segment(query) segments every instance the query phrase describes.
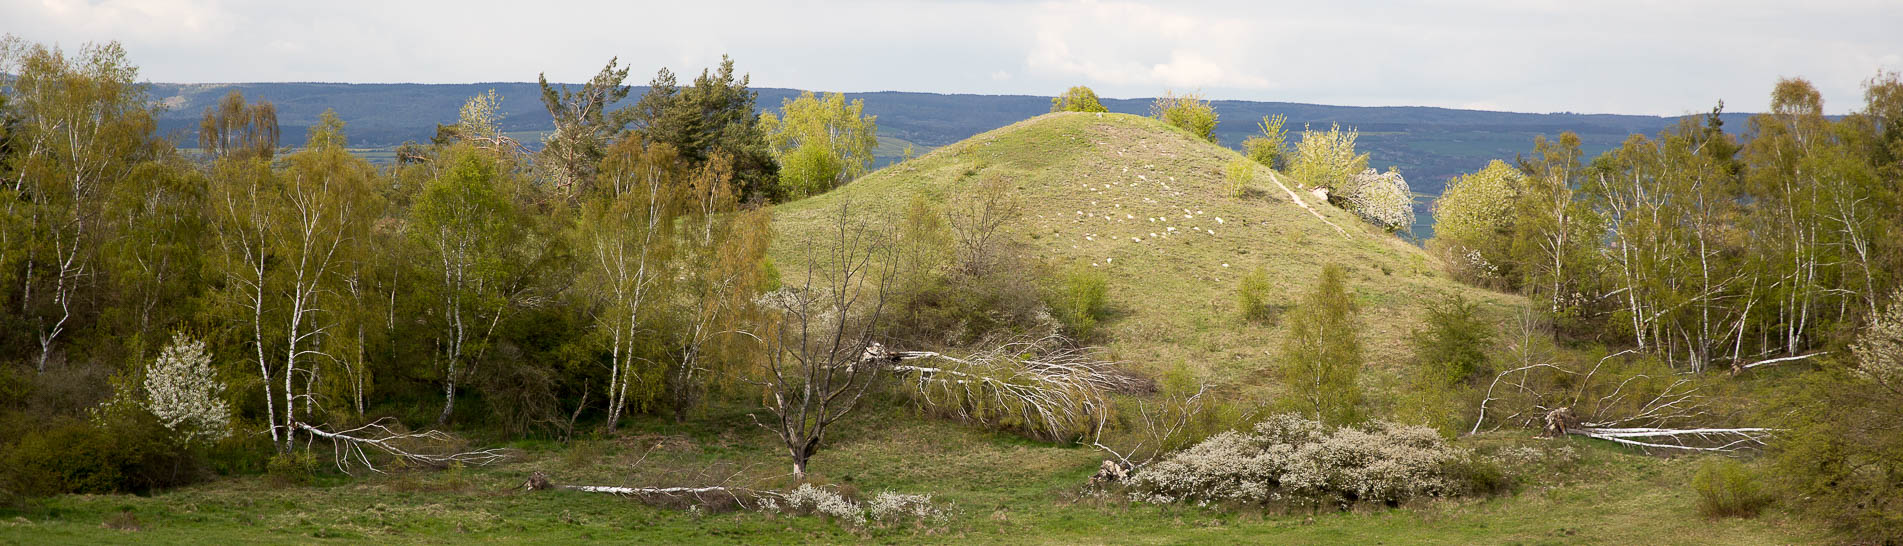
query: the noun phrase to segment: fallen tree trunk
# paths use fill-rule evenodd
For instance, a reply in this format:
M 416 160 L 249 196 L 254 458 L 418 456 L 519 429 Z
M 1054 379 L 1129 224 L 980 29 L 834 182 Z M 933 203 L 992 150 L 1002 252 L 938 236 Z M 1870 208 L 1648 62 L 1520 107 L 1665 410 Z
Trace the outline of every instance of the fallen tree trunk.
M 1567 429 L 1566 433 L 1638 447 L 1715 452 L 1730 452 L 1753 447 L 1763 447 L 1765 439 L 1776 429 L 1751 427 L 1737 428 L 1705 428 L 1683 429 L 1647 428 L 1610 428 L 1576 427 Z M 1640 440 L 1662 438 L 1676 442 L 1682 442 L 1685 437 L 1724 443 L 1710 446 L 1687 445 L 1683 443 L 1667 443 Z
M 379 421 L 340 432 L 332 432 L 301 422 L 295 423 L 295 428 L 309 433 L 316 437 L 332 441 L 339 470 L 348 474 L 353 466 L 360 464 L 374 472 L 383 473 L 370 459 L 366 446 L 411 464 L 440 467 L 455 463 L 486 465 L 507 457 L 501 449 L 487 449 L 439 454 L 420 451 L 401 445 L 412 442 L 452 443 L 454 439 L 446 433 L 435 430 L 418 433 L 399 433 Z

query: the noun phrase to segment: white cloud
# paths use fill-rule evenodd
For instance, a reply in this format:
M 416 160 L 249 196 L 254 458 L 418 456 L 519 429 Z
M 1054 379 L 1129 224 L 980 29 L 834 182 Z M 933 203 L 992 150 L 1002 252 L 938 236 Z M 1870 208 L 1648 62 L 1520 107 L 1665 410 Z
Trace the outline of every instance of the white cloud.
M 1035 43 L 1024 59 L 1028 70 L 1125 86 L 1164 86 L 1178 88 L 1225 88 L 1266 89 L 1270 81 L 1249 66 L 1251 40 L 1247 26 L 1234 19 L 1130 2 L 1101 2 L 1090 0 L 1049 3 L 1039 6 L 1032 18 L 1035 29 Z
M 76 47 L 85 42 L 121 40 L 144 77 L 159 81 L 308 81 L 419 82 L 531 81 L 543 71 L 556 81 L 584 80 L 613 55 L 634 69 L 637 84 L 662 65 L 691 76 L 729 52 L 757 86 L 856 91 L 887 90 L 983 93 L 1051 94 L 1082 83 L 1109 97 L 1148 97 L 1170 90 L 1200 90 L 1212 98 L 1364 105 L 1484 106 L 1509 110 L 1675 114 L 1702 111 L 1721 98 L 1735 111 L 1761 110 L 1777 77 L 1804 76 L 1817 85 L 1835 114 L 1861 105 L 1860 83 L 1881 68 L 1903 71 L 1903 3 L 1865 0 L 1685 0 L 1609 0 L 1612 4 L 1538 0 L 1458 0 L 1428 5 L 1361 0 L 1174 2 L 1119 0 L 1012 1 L 1008 0 L 851 0 L 817 5 L 763 0 L 679 3 L 575 2 L 549 7 L 494 0 L 326 0 L 319 2 L 249 2 L 234 0 L 0 0 L 0 22 L 24 39 Z

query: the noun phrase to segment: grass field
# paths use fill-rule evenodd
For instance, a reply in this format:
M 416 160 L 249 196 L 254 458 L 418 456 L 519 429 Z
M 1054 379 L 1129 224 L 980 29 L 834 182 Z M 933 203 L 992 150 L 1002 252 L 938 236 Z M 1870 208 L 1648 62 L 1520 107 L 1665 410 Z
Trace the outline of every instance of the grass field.
M 1580 440 L 1533 440 L 1509 435 L 1481 440 L 1571 445 L 1580 460 L 1565 474 L 1535 477 L 1515 495 L 1481 500 L 1436 500 L 1381 510 L 1310 514 L 1147 505 L 1078 495 L 1102 455 L 1089 449 L 1039 444 L 918 417 L 906 409 L 887 407 L 840 431 L 837 442 L 813 459 L 819 478 L 869 495 L 882 490 L 929 494 L 952 511 L 943 524 L 857 529 L 818 517 L 739 512 L 712 513 L 657 507 L 614 496 L 568 491 L 529 492 L 518 487 L 533 470 L 545 471 L 560 484 L 667 484 L 738 473 L 737 482 L 773 484 L 784 466 L 766 432 L 750 425 L 739 408 L 722 409 L 686 430 L 650 421 L 615 439 L 584 441 L 567 448 L 549 444 L 521 444 L 519 456 L 495 467 L 403 472 L 357 479 L 329 476 L 312 485 L 278 485 L 264 477 L 231 478 L 151 496 L 66 496 L 37 502 L 24 511 L 0 511 L 0 544 L 339 542 L 428 543 L 483 541 L 557 543 L 592 540 L 646 543 L 796 543 L 801 542 L 1127 544 L 1273 542 L 1344 544 L 1537 544 L 1616 543 L 1776 544 L 1826 541 L 1818 526 L 1773 512 L 1754 520 L 1705 520 L 1696 514 L 1688 485 L 1691 463 L 1638 455 Z

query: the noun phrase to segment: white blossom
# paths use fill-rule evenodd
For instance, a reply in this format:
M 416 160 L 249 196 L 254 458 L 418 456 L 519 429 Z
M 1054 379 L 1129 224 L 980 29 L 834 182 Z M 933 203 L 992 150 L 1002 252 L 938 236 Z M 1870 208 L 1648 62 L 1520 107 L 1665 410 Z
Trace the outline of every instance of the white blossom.
M 144 405 L 167 428 L 181 435 L 186 443 L 196 440 L 215 441 L 228 434 L 230 419 L 229 406 L 221 397 L 226 387 L 216 379 L 203 343 L 178 333 L 147 369 L 143 383 L 146 399 Z

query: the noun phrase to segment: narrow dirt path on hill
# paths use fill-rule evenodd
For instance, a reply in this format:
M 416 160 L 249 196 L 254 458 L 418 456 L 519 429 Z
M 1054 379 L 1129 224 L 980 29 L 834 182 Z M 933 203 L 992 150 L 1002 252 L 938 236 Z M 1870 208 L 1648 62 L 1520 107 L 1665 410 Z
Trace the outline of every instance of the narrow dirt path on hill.
M 1299 197 L 1299 195 L 1281 181 L 1278 175 L 1271 170 L 1269 173 L 1271 180 L 1284 190 L 1294 202 L 1312 214 L 1326 224 L 1335 229 L 1345 237 L 1352 239 L 1352 237 L 1342 228 L 1328 220 L 1311 207 Z

